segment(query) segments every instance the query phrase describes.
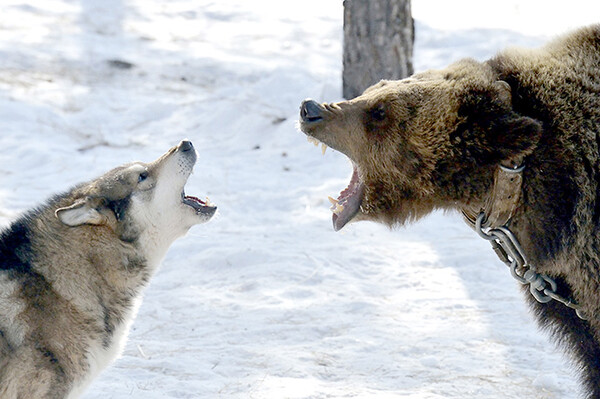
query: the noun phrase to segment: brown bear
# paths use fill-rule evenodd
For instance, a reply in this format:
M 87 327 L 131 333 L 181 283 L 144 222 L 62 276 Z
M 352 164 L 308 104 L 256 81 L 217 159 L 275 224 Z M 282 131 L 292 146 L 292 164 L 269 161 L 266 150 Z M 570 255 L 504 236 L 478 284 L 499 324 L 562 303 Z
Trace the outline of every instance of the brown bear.
M 354 170 L 349 186 L 333 202 L 333 223 L 336 231 L 352 220 L 373 220 L 396 226 L 413 221 L 436 209 L 462 211 L 468 223 L 493 245 L 500 258 L 510 266 L 514 276 L 522 283 L 540 326 L 550 331 L 557 342 L 567 348 L 582 371 L 583 381 L 589 397 L 600 398 L 600 24 L 581 29 L 534 50 L 513 49 L 502 52 L 488 61 L 462 60 L 442 70 L 431 70 L 397 81 L 380 81 L 352 100 L 329 104 L 307 100 L 301 104 L 300 127 L 312 142 L 316 140 L 345 154 L 352 162 Z

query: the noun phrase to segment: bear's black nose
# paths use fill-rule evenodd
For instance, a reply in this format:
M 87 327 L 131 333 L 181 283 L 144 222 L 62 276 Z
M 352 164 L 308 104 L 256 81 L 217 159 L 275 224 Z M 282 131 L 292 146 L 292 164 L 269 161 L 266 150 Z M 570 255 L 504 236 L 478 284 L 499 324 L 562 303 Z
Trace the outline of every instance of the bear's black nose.
M 178 150 L 182 152 L 186 152 L 194 149 L 191 141 L 186 140 L 182 140 L 184 141 L 181 141 L 178 147 Z
M 322 109 L 320 105 L 313 100 L 309 99 L 304 101 L 301 105 L 300 112 L 300 116 L 303 122 L 315 122 L 323 119 Z

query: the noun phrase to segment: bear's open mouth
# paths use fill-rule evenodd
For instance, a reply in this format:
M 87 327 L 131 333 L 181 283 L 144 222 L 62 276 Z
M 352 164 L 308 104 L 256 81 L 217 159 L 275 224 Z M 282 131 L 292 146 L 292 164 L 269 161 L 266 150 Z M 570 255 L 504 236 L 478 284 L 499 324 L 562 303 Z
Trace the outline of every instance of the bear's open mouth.
M 329 198 L 332 205 L 331 209 L 333 213 L 332 220 L 335 231 L 339 231 L 341 229 L 351 220 L 356 216 L 360 209 L 364 191 L 364 185 L 360 179 L 357 166 L 353 163 L 353 173 L 348 187 L 341 192 L 337 199 Z
M 330 209 L 333 211 L 332 219 L 333 225 L 335 231 L 339 231 L 359 213 L 364 193 L 364 184 L 361 180 L 358 166 L 351 160 L 353 167 L 353 173 L 348 185 L 339 195 L 336 199 L 328 197 L 332 205 Z M 317 146 L 321 144 L 323 155 L 328 146 L 317 139 L 307 134 L 308 141 Z

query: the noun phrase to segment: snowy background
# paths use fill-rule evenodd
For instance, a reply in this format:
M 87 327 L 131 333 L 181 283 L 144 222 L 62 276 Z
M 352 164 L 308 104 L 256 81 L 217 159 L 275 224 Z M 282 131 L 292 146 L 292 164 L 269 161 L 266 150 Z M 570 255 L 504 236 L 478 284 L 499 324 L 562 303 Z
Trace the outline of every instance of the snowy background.
M 408 228 L 391 231 L 374 223 L 351 224 L 338 234 L 332 230 L 327 195 L 335 196 L 346 186 L 351 170 L 344 156 L 330 150 L 323 156 L 295 129 L 299 104 L 306 97 L 330 102 L 341 98 L 342 6 L 341 0 L 78 0 L 0 1 L 0 224 L 6 225 L 21 212 L 74 185 L 130 160 L 152 161 L 184 137 L 193 141 L 201 156 L 185 192 L 208 197 L 219 206 L 220 216 L 207 225 L 195 227 L 172 247 L 147 292 L 123 356 L 91 386 L 84 399 L 147 398 L 578 398 L 577 378 L 566 359 L 535 326 L 509 273 L 489 248 L 455 215 L 434 214 Z M 563 31 L 600 20 L 600 5 L 598 1 L 444 0 L 412 0 L 416 26 L 415 71 L 442 67 L 463 56 L 484 60 L 506 45 L 536 46 Z

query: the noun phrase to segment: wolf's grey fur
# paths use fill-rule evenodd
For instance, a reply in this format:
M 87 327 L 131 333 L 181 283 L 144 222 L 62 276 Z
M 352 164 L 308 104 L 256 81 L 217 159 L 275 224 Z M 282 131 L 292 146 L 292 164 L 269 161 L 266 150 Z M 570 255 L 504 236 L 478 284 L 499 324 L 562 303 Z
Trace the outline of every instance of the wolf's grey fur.
M 111 362 L 122 350 L 130 324 L 134 318 L 143 288 L 148 282 L 171 243 L 195 224 L 207 222 L 217 209 L 193 197 L 186 197 L 182 190 L 198 157 L 190 141 L 183 141 L 157 160 L 147 164 L 138 162 L 115 168 L 101 177 L 53 198 L 44 205 L 27 213 L 0 234 L 0 399 L 74 398 L 78 396 L 97 373 Z

